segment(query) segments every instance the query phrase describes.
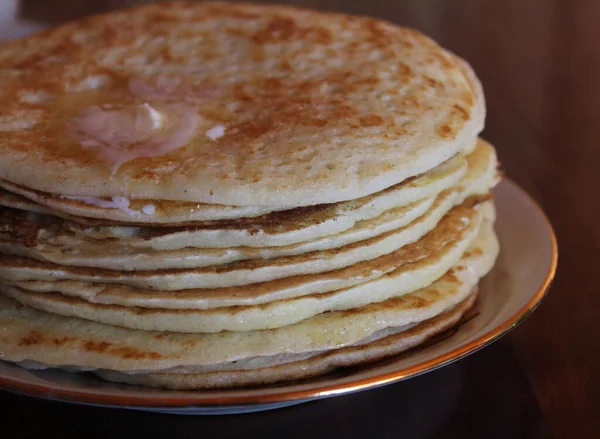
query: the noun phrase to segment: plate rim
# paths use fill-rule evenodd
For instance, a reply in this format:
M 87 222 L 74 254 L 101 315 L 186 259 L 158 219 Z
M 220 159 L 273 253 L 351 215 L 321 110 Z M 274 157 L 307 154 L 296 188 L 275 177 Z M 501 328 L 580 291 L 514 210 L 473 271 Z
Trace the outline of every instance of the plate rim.
M 355 392 L 388 384 L 431 371 L 463 358 L 490 344 L 513 329 L 534 311 L 546 295 L 555 276 L 558 260 L 558 248 L 557 239 L 552 225 L 538 202 L 514 181 L 505 177 L 501 183 L 510 185 L 533 206 L 544 222 L 551 246 L 550 263 L 542 283 L 526 304 L 497 326 L 469 342 L 442 355 L 418 364 L 387 373 L 340 384 L 327 384 L 311 389 L 286 391 L 273 394 L 257 395 L 211 396 L 206 394 L 194 396 L 194 390 L 183 396 L 163 396 L 156 398 L 145 395 L 130 395 L 130 396 L 90 393 L 86 390 L 57 389 L 49 385 L 31 383 L 0 376 L 0 390 L 6 390 L 29 396 L 33 396 L 62 401 L 105 406 L 163 408 L 169 409 L 217 406 L 268 404 L 317 399 Z

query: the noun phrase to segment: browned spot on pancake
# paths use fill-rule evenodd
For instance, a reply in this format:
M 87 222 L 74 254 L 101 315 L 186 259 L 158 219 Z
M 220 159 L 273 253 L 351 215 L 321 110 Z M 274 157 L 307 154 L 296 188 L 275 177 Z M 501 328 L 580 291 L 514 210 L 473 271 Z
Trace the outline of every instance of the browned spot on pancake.
M 434 52 L 433 55 L 438 62 L 445 68 L 449 69 L 454 67 L 454 65 L 447 57 L 440 53 Z
M 403 76 L 410 77 L 412 74 L 413 76 L 413 71 L 411 67 L 405 63 L 404 62 L 400 62 L 398 65 L 399 69 Z
M 365 116 L 364 116 L 360 118 L 360 122 L 361 126 L 365 127 L 378 126 L 383 124 L 384 123 L 384 119 L 380 116 L 378 115 L 373 114 Z
M 28 335 L 22 338 L 19 342 L 19 346 L 24 346 L 37 345 L 42 344 L 45 340 L 44 336 L 39 332 L 37 331 L 31 331 Z
M 27 336 L 22 338 L 19 342 L 19 346 L 23 346 L 40 345 L 44 343 L 53 345 L 58 347 L 75 340 L 75 338 L 71 337 L 46 337 L 41 333 L 37 331 L 31 331 Z M 8 343 L 8 340 L 4 339 L 4 342 Z
M 252 36 L 252 40 L 257 44 L 276 43 L 280 43 L 285 41 L 298 40 L 302 39 L 314 43 L 327 44 L 331 42 L 332 38 L 331 32 L 325 28 L 313 26 L 314 27 L 302 27 L 298 25 L 296 21 L 290 18 L 274 16 L 265 27 Z
M 197 343 L 191 339 L 187 338 L 189 339 L 185 339 L 181 344 L 186 347 L 190 348 L 195 347 Z
M 458 111 L 462 116 L 464 119 L 468 119 L 469 118 L 469 114 L 466 109 L 462 106 L 458 104 L 454 104 L 454 109 Z
M 148 169 L 145 169 L 140 172 L 134 176 L 134 179 L 138 180 L 151 181 L 158 182 L 160 179 L 160 175 L 157 173 L 153 171 Z
M 84 343 L 84 347 L 87 351 L 92 352 L 102 353 L 106 351 L 112 344 L 113 343 L 105 342 L 100 342 L 88 341 Z
M 73 337 L 63 337 L 61 338 L 55 338 L 51 339 L 51 341 L 54 345 L 59 346 L 61 346 L 72 341 L 74 341 L 77 339 Z
M 338 311 L 337 311 L 341 316 L 345 317 L 349 317 L 360 313 L 360 309 L 356 308 L 351 309 Z M 330 312 L 332 311 L 328 311 L 326 312 Z
M 148 359 L 148 358 L 157 360 L 158 359 L 164 358 L 164 356 L 155 352 L 144 352 L 132 347 L 124 347 L 120 348 L 112 349 L 108 352 L 126 359 Z
M 252 47 L 252 59 L 256 62 L 261 62 L 265 61 L 266 57 L 265 48 L 262 46 L 257 46 L 259 45 Z
M 448 271 L 444 277 L 444 281 L 445 280 L 452 283 L 460 283 L 460 279 L 456 276 L 456 270 L 461 270 L 464 268 L 454 267 Z
M 438 128 L 438 133 L 441 137 L 446 138 L 453 137 L 453 131 L 452 127 L 447 124 L 444 124 Z
M 284 59 L 280 62 L 279 67 L 284 71 L 292 71 L 293 69 L 293 65 L 286 59 Z
M 429 301 L 419 296 L 414 296 L 409 298 L 410 307 L 413 308 L 422 308 L 426 307 L 429 303 Z M 428 290 L 434 293 L 436 292 L 433 290 Z
M 484 252 L 483 251 L 480 247 L 478 247 L 472 250 L 473 254 L 479 256 L 483 255 Z
M 435 79 L 428 76 L 425 76 L 424 78 L 426 83 L 431 87 L 437 89 L 443 89 L 444 87 L 443 83 Z

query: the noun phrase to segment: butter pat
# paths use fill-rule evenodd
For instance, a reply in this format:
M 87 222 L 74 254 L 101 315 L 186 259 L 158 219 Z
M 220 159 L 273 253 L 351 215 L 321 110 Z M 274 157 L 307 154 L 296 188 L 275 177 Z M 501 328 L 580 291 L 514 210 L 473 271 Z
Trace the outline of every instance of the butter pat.
M 164 126 L 165 118 L 162 114 L 150 105 L 148 103 L 144 103 L 144 104 L 137 107 L 136 112 L 136 128 L 143 130 L 146 128 L 152 130 L 156 130 L 160 129 Z
M 114 196 L 109 200 L 95 197 L 85 196 L 62 196 L 62 198 L 71 200 L 80 201 L 86 204 L 103 208 L 118 209 L 133 217 L 139 216 L 141 212 L 146 215 L 153 215 L 156 211 L 156 207 L 152 204 L 148 204 L 143 206 L 140 211 L 130 208 L 130 201 L 128 198 L 120 196 Z
M 223 137 L 225 133 L 225 127 L 222 125 L 217 125 L 205 132 L 206 136 L 213 140 L 217 140 L 219 138 Z
M 107 208 L 118 209 L 126 213 L 131 216 L 137 216 L 141 213 L 136 210 L 130 208 L 130 200 L 125 197 L 117 196 L 113 197 L 109 200 L 104 199 L 95 197 L 85 196 L 63 196 L 62 198 L 70 199 L 71 200 L 80 201 L 86 204 L 95 206 L 103 208 Z
M 118 108 L 107 106 L 92 106 L 85 109 L 75 118 L 67 124 L 67 130 L 70 135 L 78 140 L 82 148 L 94 151 L 107 165 L 111 171 L 111 175 L 115 174 L 122 164 L 138 158 L 155 157 L 161 156 L 186 145 L 197 133 L 200 117 L 194 108 L 184 104 L 162 104 L 155 106 L 145 103 L 143 104 Z
M 143 213 L 147 215 L 153 215 L 156 211 L 156 209 L 154 205 L 152 204 L 146 204 L 148 205 L 144 205 L 141 210 L 142 212 Z

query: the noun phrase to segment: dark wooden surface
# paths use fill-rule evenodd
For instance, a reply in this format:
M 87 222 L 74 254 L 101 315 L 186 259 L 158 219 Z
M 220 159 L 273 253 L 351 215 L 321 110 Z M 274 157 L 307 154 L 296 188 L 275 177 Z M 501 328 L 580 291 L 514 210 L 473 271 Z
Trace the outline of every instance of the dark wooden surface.
M 507 174 L 539 200 L 556 229 L 560 250 L 559 271 L 550 295 L 530 319 L 501 341 L 452 366 L 409 381 L 371 391 L 260 414 L 223 417 L 179 417 L 67 405 L 0 393 L 1 418 L 0 437 L 100 437 L 138 436 L 243 438 L 247 437 L 450 438 L 600 438 L 600 285 L 595 279 L 600 275 L 600 25 L 600 0 L 323 0 L 288 2 L 314 7 L 378 16 L 422 30 L 471 62 L 485 86 L 488 103 L 488 121 L 484 136 L 495 144 Z M 127 1 L 38 0 L 21 2 L 19 26 L 1 26 L 5 31 L 16 33 L 33 22 L 46 25 L 135 2 Z

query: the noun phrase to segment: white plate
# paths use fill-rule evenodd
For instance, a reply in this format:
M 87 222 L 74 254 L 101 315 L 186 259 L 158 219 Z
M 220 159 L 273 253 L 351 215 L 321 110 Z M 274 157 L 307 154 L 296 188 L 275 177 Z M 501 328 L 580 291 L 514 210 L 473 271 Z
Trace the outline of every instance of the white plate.
M 345 369 L 316 378 L 270 386 L 241 389 L 201 391 L 170 391 L 107 383 L 91 376 L 51 371 L 29 371 L 0 361 L 0 387 L 24 394 L 69 402 L 182 414 L 215 414 L 238 413 L 272 409 L 320 398 L 335 396 L 395 382 L 433 370 L 458 360 L 492 342 L 512 329 L 534 310 L 545 294 L 553 278 L 557 262 L 557 245 L 551 226 L 539 206 L 524 192 L 513 183 L 505 180 L 495 190 L 495 198 L 498 214 L 496 226 L 501 245 L 501 251 L 496 265 L 490 274 L 482 281 L 478 303 L 458 328 L 437 338 L 421 348 L 365 366 Z

